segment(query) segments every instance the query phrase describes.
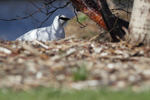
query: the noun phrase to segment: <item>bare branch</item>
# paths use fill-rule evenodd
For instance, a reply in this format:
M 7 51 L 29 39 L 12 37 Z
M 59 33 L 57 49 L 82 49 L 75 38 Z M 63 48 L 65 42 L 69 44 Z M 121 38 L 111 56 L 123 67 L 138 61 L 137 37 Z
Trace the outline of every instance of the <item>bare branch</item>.
M 16 15 L 17 18 L 7 19 L 0 19 L 0 20 L 7 21 L 13 21 L 22 19 L 26 19 L 32 16 L 40 11 L 46 7 L 45 4 L 43 7 L 32 13 L 27 16 L 23 17 L 18 17 L 20 16 Z
M 76 10 L 75 6 L 73 6 L 74 8 L 74 12 L 76 16 L 77 22 L 81 25 L 80 28 L 83 28 L 88 24 L 84 25 L 80 22 L 79 22 L 77 14 L 75 10 Z
M 29 9 L 28 10 L 28 6 L 27 9 L 28 13 L 25 13 L 28 15 L 24 17 L 21 17 L 17 15 L 15 16 L 18 18 L 5 19 L 1 19 L 0 17 L 0 20 L 7 21 L 13 21 L 22 19 L 26 19 L 30 17 L 31 17 L 36 21 L 41 23 L 42 24 L 38 27 L 40 27 L 50 18 L 53 13 L 59 9 L 62 9 L 66 7 L 70 2 L 66 2 L 66 4 L 62 6 L 61 5 L 60 3 L 59 6 L 60 7 L 56 7 L 52 5 L 54 4 L 51 4 L 57 0 L 43 0 L 45 1 L 44 6 L 40 8 L 41 7 L 39 7 L 30 0 L 29 0 L 32 5 L 38 9 L 39 10 L 34 11 L 36 12 L 31 13 Z M 40 21 L 32 16 L 35 14 L 40 12 L 45 15 L 48 16 L 44 21 Z M 50 11 L 48 11 L 52 8 L 56 8 L 54 10 Z M 43 10 L 45 7 L 45 13 Z M 48 6 L 50 5 L 53 7 Z M 59 1 L 61 2 L 62 0 Z

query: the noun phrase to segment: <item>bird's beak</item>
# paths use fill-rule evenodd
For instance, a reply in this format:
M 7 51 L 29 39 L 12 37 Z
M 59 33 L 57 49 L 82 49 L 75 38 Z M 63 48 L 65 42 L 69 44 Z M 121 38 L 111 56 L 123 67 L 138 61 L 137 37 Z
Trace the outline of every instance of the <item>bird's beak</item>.
M 70 18 L 66 18 L 66 20 L 70 20 Z

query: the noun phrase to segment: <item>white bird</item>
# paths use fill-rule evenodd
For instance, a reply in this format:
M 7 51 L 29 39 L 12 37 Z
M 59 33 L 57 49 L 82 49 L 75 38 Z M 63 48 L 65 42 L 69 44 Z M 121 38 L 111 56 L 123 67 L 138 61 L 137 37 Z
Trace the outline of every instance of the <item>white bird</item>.
M 35 29 L 32 30 L 17 38 L 16 40 L 22 41 L 23 40 L 28 41 L 32 41 L 36 39 L 40 41 L 54 40 L 58 40 L 64 38 L 65 38 L 65 32 L 63 26 L 68 20 L 70 20 L 69 18 L 64 15 L 59 15 L 55 17 L 53 23 L 52 22 L 51 26 L 41 28 Z

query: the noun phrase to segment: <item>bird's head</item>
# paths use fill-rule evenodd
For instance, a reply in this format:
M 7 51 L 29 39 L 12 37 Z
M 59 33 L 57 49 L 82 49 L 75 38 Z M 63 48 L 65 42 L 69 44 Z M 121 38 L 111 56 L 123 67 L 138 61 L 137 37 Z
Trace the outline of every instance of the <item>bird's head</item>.
M 59 23 L 57 24 L 63 25 L 64 24 L 69 20 L 71 20 L 69 18 L 64 15 L 58 15 L 57 17 L 56 15 L 54 22 L 55 20 Z

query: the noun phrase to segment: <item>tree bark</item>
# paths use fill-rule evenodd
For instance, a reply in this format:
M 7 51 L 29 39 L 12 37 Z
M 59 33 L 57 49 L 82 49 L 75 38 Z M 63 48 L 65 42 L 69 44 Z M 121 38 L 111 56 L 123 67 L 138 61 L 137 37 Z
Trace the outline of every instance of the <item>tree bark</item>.
M 130 44 L 134 46 L 137 45 L 141 44 L 141 43 L 145 45 L 149 45 L 150 47 L 150 0 L 134 0 L 133 9 L 132 11 L 130 23 L 127 36 L 126 37 L 126 41 Z
M 122 28 L 123 25 L 125 25 L 119 22 L 121 19 L 113 15 L 108 6 L 106 0 L 97 0 L 98 8 L 100 8 L 99 11 L 101 13 L 105 23 L 106 23 L 106 25 L 111 36 L 113 40 L 111 41 L 117 41 L 117 42 L 121 40 L 119 39 L 123 39 L 123 38 L 125 34 L 125 33 Z M 125 20 L 124 22 L 126 22 Z
M 108 7 L 106 0 L 95 0 L 97 1 L 97 5 L 96 2 L 93 0 L 71 0 L 69 1 L 73 3 L 72 4 L 76 7 L 76 9 L 84 13 L 88 16 L 100 26 L 105 29 L 108 30 L 112 38 L 112 42 L 113 41 L 117 42 L 124 37 L 125 33 L 122 29 L 122 26 L 126 27 L 127 28 L 128 28 L 129 22 L 128 22 L 117 17 L 113 15 Z
M 98 10 L 98 8 L 96 4 L 93 0 L 70 0 L 71 3 L 75 6 L 77 10 L 82 12 L 86 14 L 88 16 L 99 25 L 103 28 L 107 30 L 108 30 L 106 25 L 103 19 L 101 14 Z

